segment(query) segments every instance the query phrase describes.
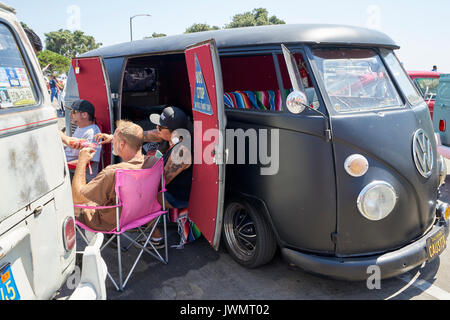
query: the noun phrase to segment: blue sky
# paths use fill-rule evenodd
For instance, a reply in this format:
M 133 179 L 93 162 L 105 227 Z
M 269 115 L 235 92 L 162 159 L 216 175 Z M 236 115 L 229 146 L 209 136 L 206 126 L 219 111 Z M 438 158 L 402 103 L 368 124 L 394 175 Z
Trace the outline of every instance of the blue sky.
M 351 25 L 374 28 L 386 33 L 402 47 L 397 54 L 408 70 L 429 70 L 434 64 L 438 65 L 439 71 L 450 73 L 450 0 L 362 0 L 358 1 L 342 0 L 338 1 L 324 0 L 254 0 L 250 1 L 236 0 L 194 0 L 190 1 L 174 0 L 159 1 L 151 0 L 128 0 L 127 2 L 111 0 L 81 0 L 77 1 L 65 0 L 54 1 L 32 0 L 0 0 L 16 8 L 19 19 L 31 27 L 44 39 L 44 33 L 61 29 L 69 29 L 77 27 L 105 45 L 130 41 L 129 17 L 142 13 L 151 14 L 151 17 L 138 17 L 133 20 L 133 39 L 140 39 L 155 32 L 171 35 L 182 33 L 193 23 L 205 23 L 221 27 L 230 22 L 235 14 L 246 12 L 261 7 L 266 8 L 270 15 L 274 15 L 288 23 L 326 23 Z

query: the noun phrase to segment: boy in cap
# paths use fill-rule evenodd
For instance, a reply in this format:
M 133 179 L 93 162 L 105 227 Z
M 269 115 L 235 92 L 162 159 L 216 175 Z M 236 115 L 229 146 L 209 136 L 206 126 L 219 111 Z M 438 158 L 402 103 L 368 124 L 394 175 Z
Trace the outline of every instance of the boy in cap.
M 72 136 L 73 137 L 69 137 L 60 130 L 60 134 L 63 142 L 66 145 L 65 152 L 71 175 L 72 178 L 78 161 L 79 149 L 81 149 L 83 143 L 96 143 L 95 136 L 101 132 L 99 128 L 95 123 L 95 108 L 88 100 L 77 100 L 68 108 L 71 112 L 72 121 L 77 127 Z M 89 182 L 97 175 L 101 153 L 101 147 L 100 145 L 96 148 L 96 152 L 92 160 L 90 166 L 86 174 L 86 178 Z

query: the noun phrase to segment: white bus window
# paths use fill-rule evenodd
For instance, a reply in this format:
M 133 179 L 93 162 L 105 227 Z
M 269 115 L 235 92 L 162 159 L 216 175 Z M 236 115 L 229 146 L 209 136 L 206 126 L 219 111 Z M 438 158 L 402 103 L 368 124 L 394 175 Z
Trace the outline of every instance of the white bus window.
M 37 104 L 37 98 L 33 86 L 31 78 L 17 44 L 9 28 L 5 25 L 0 23 L 0 109 L 5 109 L 17 107 L 31 106 Z

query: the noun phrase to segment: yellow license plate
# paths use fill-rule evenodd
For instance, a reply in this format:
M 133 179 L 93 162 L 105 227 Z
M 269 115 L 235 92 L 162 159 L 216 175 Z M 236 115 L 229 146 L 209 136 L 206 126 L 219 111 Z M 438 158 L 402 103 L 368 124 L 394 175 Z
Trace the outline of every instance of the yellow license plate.
M 428 258 L 428 262 L 432 261 L 434 259 L 442 253 L 446 247 L 446 241 L 445 232 L 442 230 L 435 234 L 435 235 L 428 238 L 426 242 L 426 247 Z

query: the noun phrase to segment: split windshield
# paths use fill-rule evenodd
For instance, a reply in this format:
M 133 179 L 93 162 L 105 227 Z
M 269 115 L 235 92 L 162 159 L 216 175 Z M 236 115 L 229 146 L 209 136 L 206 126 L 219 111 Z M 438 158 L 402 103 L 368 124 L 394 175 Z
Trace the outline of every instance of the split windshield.
M 338 112 L 346 112 L 388 108 L 404 106 L 402 101 L 389 76 L 380 58 L 375 51 L 368 49 L 358 49 L 334 48 L 332 49 L 317 49 L 313 50 L 314 60 L 318 68 L 320 76 L 325 85 L 326 91 L 333 107 Z

